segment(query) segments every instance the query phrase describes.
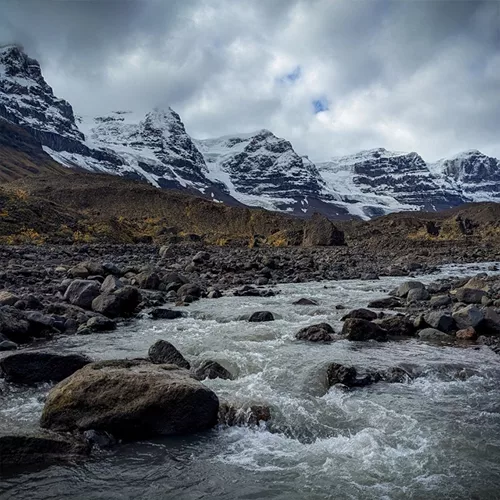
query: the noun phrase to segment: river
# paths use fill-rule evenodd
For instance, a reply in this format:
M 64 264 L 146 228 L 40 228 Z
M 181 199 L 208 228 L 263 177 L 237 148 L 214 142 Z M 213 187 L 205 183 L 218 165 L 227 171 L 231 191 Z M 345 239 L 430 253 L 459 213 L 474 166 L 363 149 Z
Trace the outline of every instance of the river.
M 327 345 L 295 341 L 294 334 L 303 326 L 326 321 L 340 332 L 342 311 L 333 307 L 340 303 L 348 309 L 362 307 L 396 287 L 405 279 L 389 277 L 374 281 L 359 280 L 279 285 L 280 294 L 269 298 L 227 296 L 216 300 L 202 300 L 187 307 L 188 317 L 171 321 L 140 319 L 109 333 L 57 338 L 48 345 L 60 352 L 83 352 L 96 359 L 144 357 L 150 345 L 160 338 L 170 341 L 191 361 L 206 359 L 218 360 L 236 376 L 235 380 L 215 380 L 205 381 L 219 396 L 232 401 L 265 403 L 271 406 L 272 420 L 267 426 L 222 428 L 191 437 L 159 439 L 122 445 L 77 464 L 51 466 L 43 469 L 33 467 L 25 472 L 0 479 L 0 499 L 40 499 L 228 499 L 491 499 L 500 498 L 500 357 L 486 347 L 471 348 L 426 343 L 415 339 L 388 343 L 338 341 Z M 406 384 L 381 383 L 349 392 L 326 388 L 324 377 L 325 366 L 332 361 L 363 368 L 378 368 L 402 365 L 416 368 L 422 376 Z M 49 385 L 32 389 L 5 387 L 0 409 L 0 425 L 5 429 L 35 428 Z M 473 275 L 488 266 L 444 266 L 438 275 L 419 277 L 425 283 L 448 275 Z M 268 310 L 276 314 L 276 322 L 248 323 L 239 317 L 258 310 Z M 318 300 L 319 306 L 292 306 L 301 296 Z

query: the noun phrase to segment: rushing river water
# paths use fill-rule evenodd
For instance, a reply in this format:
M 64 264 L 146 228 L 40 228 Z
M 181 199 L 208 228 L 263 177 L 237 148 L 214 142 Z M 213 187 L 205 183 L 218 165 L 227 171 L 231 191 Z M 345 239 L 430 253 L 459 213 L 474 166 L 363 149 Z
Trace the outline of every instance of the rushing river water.
M 293 335 L 302 327 L 326 321 L 340 332 L 342 311 L 334 309 L 337 303 L 350 308 L 364 307 L 371 299 L 382 296 L 401 282 L 403 278 L 384 278 L 378 281 L 346 281 L 282 285 L 277 287 L 282 293 L 270 298 L 224 297 L 217 300 L 202 300 L 188 307 L 189 317 L 172 321 L 138 320 L 111 333 L 59 338 L 49 345 L 60 352 L 83 352 L 96 359 L 144 357 L 150 345 L 160 338 L 170 341 L 191 361 L 206 359 L 218 360 L 236 376 L 235 380 L 211 380 L 205 382 L 220 396 L 232 401 L 265 403 L 271 406 L 273 419 L 267 428 L 232 427 L 183 438 L 167 438 L 119 446 L 81 463 L 30 470 L 15 476 L 0 478 L 0 498 L 5 499 L 228 499 L 491 499 L 500 498 L 500 357 L 485 347 L 475 348 L 435 345 L 414 340 L 386 343 L 341 341 L 319 345 L 296 341 Z M 333 361 L 366 369 L 405 365 L 415 367 L 425 375 L 409 383 L 396 384 L 381 383 L 346 393 L 334 388 L 327 391 L 324 379 L 325 366 Z M 7 388 L 0 406 L 0 425 L 8 429 L 35 428 L 49 386 L 32 389 Z M 427 282 L 446 275 L 473 274 L 487 267 L 446 266 L 438 276 L 418 278 Z M 259 310 L 271 310 L 279 319 L 268 323 L 247 323 L 238 317 Z M 315 298 L 319 306 L 295 306 L 291 303 L 302 297 Z M 469 378 L 456 377 L 467 370 Z

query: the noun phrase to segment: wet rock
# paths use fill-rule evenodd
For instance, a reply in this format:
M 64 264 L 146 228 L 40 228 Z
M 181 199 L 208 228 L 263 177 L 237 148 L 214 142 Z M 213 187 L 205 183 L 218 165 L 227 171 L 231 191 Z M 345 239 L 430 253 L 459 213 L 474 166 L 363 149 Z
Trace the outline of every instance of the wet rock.
M 319 303 L 314 300 L 305 298 L 302 298 L 298 300 L 294 302 L 293 301 L 293 305 L 313 305 L 317 306 L 318 304 Z
M 47 398 L 40 422 L 42 427 L 60 431 L 83 431 L 92 429 L 107 432 L 120 439 L 129 440 L 160 435 L 182 435 L 207 430 L 216 425 L 219 407 L 219 401 L 214 392 L 191 377 L 187 371 L 171 365 L 156 365 L 142 361 L 119 360 L 93 363 L 75 373 L 54 387 Z
M 456 292 L 455 296 L 458 301 L 468 304 L 481 304 L 483 297 L 487 296 L 486 291 L 469 288 L 459 288 Z
M 179 311 L 161 307 L 159 307 L 151 310 L 149 314 L 154 319 L 166 319 L 170 320 L 185 317 L 185 313 Z
M 484 317 L 480 324 L 479 324 L 477 328 L 481 334 L 488 335 L 500 335 L 500 315 L 496 312 L 494 308 L 490 307 L 485 307 L 482 312 Z
M 218 415 L 218 424 L 225 426 L 254 426 L 258 425 L 262 422 L 268 422 L 271 418 L 271 412 L 269 406 L 261 404 L 240 405 L 236 403 L 230 403 L 222 400 L 220 403 Z
M 426 328 L 419 331 L 417 335 L 420 339 L 425 340 L 429 340 L 433 341 L 434 340 L 439 341 L 446 340 L 450 340 L 453 338 L 452 336 L 434 328 Z
M 363 319 L 369 321 L 375 320 L 379 316 L 375 312 L 368 309 L 359 308 L 361 309 L 356 309 L 351 311 L 342 317 L 341 321 L 345 321 L 346 319 L 353 318 Z
M 274 316 L 271 312 L 267 311 L 257 311 L 259 312 L 254 312 L 250 317 L 248 321 L 251 322 L 265 322 L 274 321 Z
M 205 360 L 195 369 L 192 372 L 193 377 L 199 381 L 207 379 L 213 379 L 218 378 L 232 380 L 233 378 L 232 374 L 225 368 L 216 361 L 209 360 Z
M 301 329 L 295 336 L 296 339 L 301 340 L 315 342 L 330 342 L 334 339 L 333 335 L 335 330 L 329 324 L 325 323 L 322 323 L 314 325 Z
M 10 356 L 0 359 L 0 369 L 7 382 L 28 385 L 32 385 L 37 383 L 50 381 L 57 382 L 62 380 L 91 362 L 88 357 L 78 354 L 68 354 L 66 355 L 43 351 L 25 351 L 9 355 Z
M 363 319 L 355 318 L 349 318 L 344 323 L 342 332 L 348 340 L 355 341 L 360 341 L 373 340 L 382 341 L 387 340 L 387 331 L 375 323 Z
M 474 340 L 477 338 L 477 334 L 476 330 L 472 327 L 468 327 L 468 328 L 456 331 L 456 337 L 457 339 L 466 340 Z
M 399 286 L 396 292 L 396 295 L 401 298 L 406 298 L 410 290 L 414 290 L 416 289 L 421 290 L 425 290 L 425 285 L 422 283 L 418 281 L 406 281 Z
M 188 369 L 190 368 L 190 364 L 172 344 L 164 340 L 159 340 L 151 346 L 148 352 L 148 356 L 152 363 L 159 364 L 171 364 L 176 365 L 182 368 Z
M 100 286 L 98 282 L 89 280 L 82 280 L 78 279 L 71 282 L 64 295 L 65 300 L 72 304 L 85 309 L 90 309 L 92 305 L 92 301 L 100 294 Z
M 369 301 L 368 308 L 383 309 L 390 309 L 395 308 L 403 306 L 401 302 L 398 298 L 394 297 L 386 297 L 388 298 L 377 299 L 370 302 Z
M 433 328 L 449 334 L 456 330 L 456 324 L 454 319 L 451 315 L 442 313 L 438 311 L 434 311 L 429 313 L 424 316 L 425 323 L 429 326 Z
M 366 386 L 374 383 L 380 380 L 380 376 L 375 372 L 359 377 L 356 368 L 335 363 L 331 363 L 327 368 L 327 380 L 328 388 L 337 385 L 347 388 L 360 387 Z
M 97 447 L 101 449 L 107 449 L 116 446 L 117 442 L 116 438 L 109 433 L 104 431 L 98 431 L 91 429 L 83 432 L 83 437 L 86 443 L 87 443 L 92 447 Z
M 116 329 L 116 322 L 112 319 L 102 316 L 94 316 L 87 321 L 86 326 L 90 331 L 95 332 L 100 332 L 111 331 Z
M 456 323 L 458 329 L 465 329 L 469 327 L 477 328 L 481 322 L 484 318 L 483 314 L 477 307 L 473 305 L 469 305 L 454 312 L 452 316 Z
M 69 461 L 73 461 L 88 454 L 90 448 L 85 443 L 70 436 L 44 431 L 20 434 L 4 434 L 0 435 L 0 471 L 6 471 L 9 469 L 33 464 L 40 465 L 47 465 Z
M 379 372 L 380 378 L 382 381 L 390 383 L 403 383 L 408 382 L 414 378 L 412 374 L 411 374 L 406 370 L 400 367 L 393 367 Z
M 393 315 L 374 321 L 382 328 L 387 331 L 388 336 L 393 337 L 410 337 L 415 336 L 416 329 L 412 321 L 407 317 L 400 315 Z
M 19 346 L 15 343 L 11 341 L 7 340 L 3 339 L 5 340 L 0 340 L 0 352 L 12 351 L 17 349 L 18 347 Z
M 246 285 L 244 286 L 239 288 L 235 290 L 234 290 L 233 294 L 236 296 L 255 296 L 260 297 L 261 295 L 261 290 L 258 289 L 253 286 Z

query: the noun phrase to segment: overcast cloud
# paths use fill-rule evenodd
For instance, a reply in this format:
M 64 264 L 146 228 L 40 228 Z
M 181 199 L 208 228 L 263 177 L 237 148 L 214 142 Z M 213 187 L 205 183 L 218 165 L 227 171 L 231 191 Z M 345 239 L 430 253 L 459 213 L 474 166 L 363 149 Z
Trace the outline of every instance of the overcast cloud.
M 190 135 L 201 138 L 266 128 L 291 141 L 297 151 L 316 160 L 375 147 L 418 152 L 429 161 L 473 147 L 500 158 L 500 1 L 396 0 L 0 0 L 0 43 L 21 43 L 29 54 L 40 61 L 47 82 L 81 114 L 97 114 L 116 109 L 131 109 L 143 114 L 155 106 L 170 106 L 180 113 Z

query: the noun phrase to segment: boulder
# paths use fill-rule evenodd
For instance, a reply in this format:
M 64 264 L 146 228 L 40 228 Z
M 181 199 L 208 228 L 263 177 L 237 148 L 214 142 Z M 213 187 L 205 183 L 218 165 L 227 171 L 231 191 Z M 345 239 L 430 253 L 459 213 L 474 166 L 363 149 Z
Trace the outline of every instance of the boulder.
M 172 365 L 155 365 L 144 361 L 134 360 L 119 360 L 93 363 L 78 371 L 54 387 L 47 398 L 40 422 L 41 427 L 59 431 L 77 431 L 93 430 L 107 432 L 120 439 L 128 440 L 146 438 L 157 435 L 182 435 L 207 430 L 216 425 L 219 407 L 219 401 L 214 392 L 190 376 L 188 371 Z
M 468 304 L 481 304 L 483 297 L 487 296 L 487 293 L 483 290 L 474 289 L 470 288 L 460 288 L 456 290 L 455 296 L 458 301 Z
M 159 307 L 151 310 L 149 314 L 154 319 L 177 319 L 183 317 L 185 317 L 185 313 L 181 311 L 174 310 L 161 307 Z
M 382 341 L 387 340 L 387 331 L 380 326 L 372 322 L 363 319 L 355 318 L 349 318 L 344 323 L 342 332 L 348 340 L 355 341 L 360 341 L 373 340 Z
M 4 290 L 3 290 L 1 291 L 0 292 L 0 306 L 7 305 L 13 305 L 21 299 L 16 295 L 8 291 Z
M 305 298 L 302 298 L 298 300 L 294 302 L 293 301 L 293 305 L 312 305 L 317 306 L 318 304 L 319 303 L 314 300 Z
M 111 293 L 123 287 L 124 285 L 122 281 L 117 277 L 111 274 L 105 278 L 100 288 L 101 293 Z
M 437 308 L 435 309 L 446 307 L 450 305 L 451 305 L 452 301 L 451 297 L 448 295 L 441 295 L 439 296 L 435 296 L 431 297 L 429 305 L 433 308 Z
M 335 385 L 339 385 L 345 388 L 362 387 L 376 382 L 380 380 L 380 378 L 377 373 L 369 373 L 359 378 L 356 368 L 335 363 L 331 363 L 327 368 L 327 384 L 329 388 Z
M 483 321 L 484 317 L 483 313 L 475 305 L 469 305 L 464 307 L 453 313 L 452 317 L 455 321 L 458 329 L 465 329 L 469 327 L 476 328 Z
M 341 321 L 345 321 L 346 319 L 353 318 L 364 319 L 368 321 L 371 321 L 377 319 L 378 315 L 373 311 L 366 309 L 361 308 L 359 309 L 351 310 L 351 311 L 342 317 Z
M 0 471 L 6 471 L 11 468 L 29 465 L 49 465 L 69 461 L 73 461 L 88 454 L 90 449 L 84 442 L 68 435 L 62 435 L 51 432 L 42 431 L 32 433 L 16 434 L 4 434 L 0 435 Z
M 500 335 L 500 316 L 493 307 L 487 307 L 482 310 L 484 318 L 480 323 L 477 328 L 481 334 L 486 335 Z
M 148 352 L 148 356 L 152 363 L 159 364 L 171 364 L 176 365 L 182 368 L 188 369 L 190 368 L 190 364 L 172 344 L 164 340 L 159 340 L 151 346 Z
M 451 315 L 449 314 L 442 313 L 438 311 L 433 311 L 428 313 L 424 316 L 424 320 L 427 325 L 433 328 L 449 334 L 456 330 L 456 325 L 455 321 Z
M 91 362 L 89 358 L 83 355 L 77 354 L 60 354 L 44 351 L 26 351 L 8 355 L 10 356 L 0 359 L 0 368 L 6 381 L 20 384 L 31 385 L 42 382 L 58 382 L 62 380 Z
M 22 313 L 16 309 L 11 307 L 4 307 L 0 307 L 0 333 L 9 340 L 14 342 L 17 344 L 22 344 L 28 342 L 34 335 L 30 324 Z
M 250 317 L 248 321 L 251 322 L 265 322 L 274 321 L 274 316 L 271 312 L 267 311 L 257 311 L 259 312 L 254 312 Z
M 7 340 L 1 340 L 0 343 L 0 352 L 3 352 L 17 350 L 18 346 L 17 344 L 11 341 Z
M 382 328 L 387 331 L 388 336 L 393 337 L 410 337 L 415 336 L 415 327 L 412 321 L 407 317 L 400 315 L 393 315 L 374 321 Z
M 160 277 L 154 272 L 149 271 L 145 271 L 138 274 L 135 279 L 139 287 L 143 289 L 157 290 L 159 288 L 161 281 Z
M 428 291 L 424 288 L 413 288 L 408 291 L 406 298 L 408 302 L 412 302 L 425 301 L 429 299 L 430 295 Z
M 311 218 L 305 222 L 302 245 L 305 247 L 327 246 L 345 245 L 344 233 L 336 228 L 336 226 L 328 219 L 322 215 L 315 213 Z
M 458 330 L 456 333 L 456 337 L 457 339 L 466 340 L 476 340 L 477 338 L 477 334 L 476 330 L 472 327 L 468 327 L 468 328 L 462 330 Z
M 445 333 L 441 331 L 434 328 L 426 328 L 419 331 L 417 335 L 420 339 L 425 340 L 435 340 L 439 341 L 446 340 L 450 340 L 452 339 L 451 335 Z
M 198 367 L 192 371 L 192 375 L 195 379 L 199 380 L 221 378 L 221 379 L 232 380 L 233 378 L 232 374 L 225 368 L 217 362 L 209 360 L 204 360 Z
M 88 320 L 86 324 L 86 328 L 87 328 L 93 332 L 100 332 L 111 331 L 116 329 L 116 322 L 112 319 L 102 316 L 94 316 Z
M 398 298 L 394 297 L 386 297 L 388 298 L 376 299 L 368 303 L 368 307 L 378 309 L 390 309 L 399 307 L 403 306 L 401 302 Z
M 295 336 L 296 339 L 314 342 L 331 342 L 333 339 L 334 330 L 329 324 L 325 323 L 322 323 L 314 325 L 301 329 Z
M 202 292 L 201 288 L 198 285 L 192 284 L 187 283 L 179 287 L 177 291 L 177 297 L 182 298 L 187 296 L 191 296 L 197 298 L 201 296 Z
M 71 282 L 64 295 L 65 300 L 72 304 L 86 309 L 90 309 L 92 305 L 92 301 L 100 294 L 100 286 L 98 282 L 91 280 L 84 280 L 78 279 Z
M 92 302 L 92 310 L 110 318 L 114 318 L 122 316 L 124 317 L 133 315 L 141 301 L 142 297 L 138 289 L 131 286 L 124 286 L 111 293 L 104 293 L 96 297 Z
M 396 292 L 397 297 L 406 298 L 410 290 L 414 289 L 425 290 L 425 285 L 422 283 L 418 281 L 406 281 L 399 286 Z

